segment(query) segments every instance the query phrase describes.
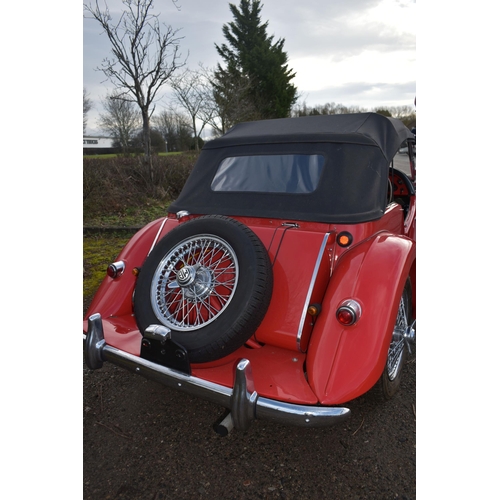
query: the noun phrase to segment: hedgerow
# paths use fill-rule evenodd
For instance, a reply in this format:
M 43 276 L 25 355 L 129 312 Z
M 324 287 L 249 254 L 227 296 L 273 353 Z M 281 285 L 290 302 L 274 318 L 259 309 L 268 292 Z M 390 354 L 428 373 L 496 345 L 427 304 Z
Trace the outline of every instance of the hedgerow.
M 125 212 L 153 201 L 162 202 L 170 202 L 177 198 L 198 157 L 195 152 L 153 157 L 153 169 L 151 173 L 144 164 L 141 157 L 83 158 L 83 198 L 84 218 Z

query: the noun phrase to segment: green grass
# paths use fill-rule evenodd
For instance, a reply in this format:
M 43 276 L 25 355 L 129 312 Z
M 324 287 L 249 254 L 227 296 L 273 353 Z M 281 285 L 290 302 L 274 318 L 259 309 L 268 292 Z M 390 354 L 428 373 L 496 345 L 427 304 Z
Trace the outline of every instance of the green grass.
M 130 239 L 131 235 L 123 236 L 111 235 L 98 235 L 84 236 L 83 241 L 84 276 L 83 281 L 83 297 L 85 309 L 88 306 L 91 300 L 105 276 L 108 265 L 114 261 L 121 250 Z
M 83 157 L 86 158 L 93 159 L 93 158 L 97 159 L 116 158 L 122 156 L 121 154 L 105 154 L 85 155 L 84 153 Z M 170 153 L 160 152 L 162 153 L 157 153 L 157 156 L 173 156 L 178 155 L 183 153 L 181 152 L 168 152 Z M 131 154 L 131 156 L 137 156 L 139 155 Z
M 119 156 L 116 154 L 96 154 L 94 155 L 84 155 L 82 156 L 86 159 L 100 159 L 115 158 Z
M 140 206 L 133 207 L 129 207 L 119 213 L 115 213 L 101 214 L 97 216 L 90 216 L 84 212 L 84 218 L 83 222 L 84 226 L 99 227 L 113 226 L 114 227 L 130 227 L 143 226 L 152 221 L 162 217 L 166 216 L 168 207 L 170 203 L 153 199 L 151 199 Z

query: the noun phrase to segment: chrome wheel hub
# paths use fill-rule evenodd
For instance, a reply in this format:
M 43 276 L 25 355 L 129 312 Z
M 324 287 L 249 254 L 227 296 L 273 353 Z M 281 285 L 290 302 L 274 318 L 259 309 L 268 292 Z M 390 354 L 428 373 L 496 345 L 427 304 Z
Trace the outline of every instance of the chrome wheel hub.
M 405 332 L 404 333 L 405 342 L 409 352 L 411 355 L 411 345 L 415 345 L 416 341 L 416 332 L 415 328 L 416 320 L 414 320 L 412 324 L 413 325 L 408 326 Z
M 185 298 L 191 302 L 207 298 L 213 290 L 215 283 L 214 277 L 210 269 L 198 265 L 194 266 L 186 266 L 180 269 L 176 274 L 176 281 L 169 283 L 168 287 L 171 289 L 181 287 Z
M 177 282 L 180 286 L 185 287 L 191 285 L 194 281 L 196 277 L 196 270 L 195 266 L 185 266 L 179 270 L 176 274 Z

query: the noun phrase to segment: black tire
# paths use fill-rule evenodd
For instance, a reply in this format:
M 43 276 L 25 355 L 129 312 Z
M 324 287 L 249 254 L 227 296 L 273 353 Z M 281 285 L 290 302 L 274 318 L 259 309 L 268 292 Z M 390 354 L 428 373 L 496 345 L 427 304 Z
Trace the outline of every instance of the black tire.
M 134 311 L 139 330 L 143 333 L 150 324 L 161 324 L 171 329 L 172 339 L 187 349 L 190 362 L 197 363 L 208 362 L 226 356 L 240 347 L 254 333 L 266 314 L 271 298 L 273 282 L 272 268 L 267 251 L 258 237 L 246 226 L 231 218 L 214 215 L 207 215 L 185 222 L 174 229 L 158 242 L 142 266 L 135 290 Z
M 391 399 L 397 392 L 400 386 L 403 372 L 403 368 L 406 363 L 408 354 L 408 348 L 405 340 L 403 334 L 411 323 L 412 316 L 411 303 L 411 285 L 409 280 L 407 280 L 401 297 L 388 355 L 386 364 L 383 372 L 375 388 L 376 392 L 385 400 Z

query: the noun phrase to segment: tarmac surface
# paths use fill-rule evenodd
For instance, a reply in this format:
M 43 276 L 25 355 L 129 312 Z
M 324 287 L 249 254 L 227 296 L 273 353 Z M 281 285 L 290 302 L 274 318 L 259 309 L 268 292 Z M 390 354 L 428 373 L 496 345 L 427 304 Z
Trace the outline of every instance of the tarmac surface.
M 324 428 L 291 427 L 260 420 L 254 421 L 247 432 L 233 431 L 226 437 L 219 436 L 212 427 L 224 411 L 223 407 L 184 394 L 107 363 L 101 369 L 93 371 L 83 366 L 83 500 L 236 499 L 384 499 L 416 499 L 416 353 L 415 349 L 405 365 L 401 389 L 392 400 L 383 403 L 371 392 L 345 405 L 351 409 L 352 417 L 334 427 Z

